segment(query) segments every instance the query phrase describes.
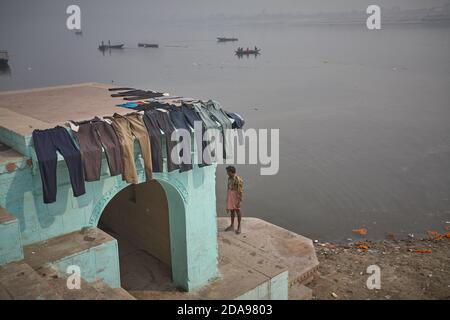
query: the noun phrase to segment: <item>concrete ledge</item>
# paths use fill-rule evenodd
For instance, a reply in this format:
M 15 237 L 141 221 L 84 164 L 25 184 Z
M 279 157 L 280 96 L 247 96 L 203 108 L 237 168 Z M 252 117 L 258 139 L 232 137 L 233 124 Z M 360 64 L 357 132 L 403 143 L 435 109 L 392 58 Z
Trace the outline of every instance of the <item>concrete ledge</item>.
M 130 255 L 131 250 L 127 250 L 127 261 L 133 261 L 133 266 L 125 266 L 126 262 L 122 260 L 123 270 L 133 271 L 126 274 L 126 280 L 130 279 L 130 286 L 124 283 L 124 287 L 134 296 L 139 299 L 214 299 L 223 299 L 227 300 L 238 299 L 258 300 L 271 299 L 310 299 L 311 290 L 295 282 L 304 279 L 309 279 L 312 273 L 317 268 L 318 263 L 311 240 L 259 219 L 247 218 L 243 219 L 243 234 L 237 235 L 233 232 L 223 232 L 230 222 L 228 218 L 218 218 L 218 225 L 219 263 L 218 267 L 220 276 L 201 288 L 188 293 L 177 290 L 171 283 L 169 272 L 164 270 L 160 263 L 155 259 L 145 255 L 140 258 L 138 253 Z M 144 272 L 149 272 L 158 279 L 150 282 Z M 127 248 L 126 242 L 119 238 L 119 243 L 123 248 Z M 139 287 L 135 284 L 144 282 L 148 283 Z M 139 277 L 145 277 L 139 282 Z
M 280 265 L 286 266 L 289 271 L 289 284 L 302 283 L 311 278 L 317 269 L 319 265 L 314 246 L 311 240 L 307 238 L 285 229 L 257 218 L 244 218 L 242 222 L 242 235 L 237 235 L 230 233 L 220 232 L 219 235 L 227 238 L 225 239 L 234 239 L 250 246 L 262 252 L 271 257 L 270 259 Z M 219 230 L 224 230 L 230 223 L 229 218 L 218 218 L 218 226 Z
M 82 278 L 89 282 L 93 282 L 98 280 L 102 280 L 108 284 L 111 288 L 120 288 L 120 277 L 117 242 L 115 239 L 97 228 L 91 228 L 84 230 L 53 238 L 46 241 L 38 242 L 24 247 L 25 260 L 33 269 L 38 270 L 42 268 L 54 267 L 59 271 L 61 276 L 65 276 L 67 267 L 71 265 L 76 265 L 80 267 Z

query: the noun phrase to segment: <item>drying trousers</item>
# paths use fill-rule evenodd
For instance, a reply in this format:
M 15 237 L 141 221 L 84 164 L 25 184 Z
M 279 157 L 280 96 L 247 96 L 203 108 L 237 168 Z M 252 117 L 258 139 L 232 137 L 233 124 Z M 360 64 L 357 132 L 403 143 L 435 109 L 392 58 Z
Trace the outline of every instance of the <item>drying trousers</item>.
M 79 144 L 84 166 L 85 180 L 88 181 L 99 181 L 101 173 L 102 147 L 104 148 L 111 176 L 122 174 L 122 158 L 119 140 L 112 126 L 106 122 L 96 118 L 95 119 L 85 122 L 79 124 L 79 130 L 74 132 Z
M 57 187 L 56 170 L 57 172 L 57 150 L 61 153 L 64 158 L 67 165 L 74 196 L 77 197 L 85 193 L 85 189 L 83 173 L 83 168 L 80 151 L 77 148 L 70 135 L 65 128 L 58 126 L 54 128 L 45 130 L 34 130 L 32 135 L 34 146 L 38 160 L 42 183 L 43 191 L 43 197 L 44 203 L 51 203 L 56 201 Z
M 172 156 L 174 148 L 177 146 L 177 142 L 171 140 L 172 133 L 176 130 L 170 119 L 168 112 L 159 111 L 155 110 L 147 110 L 145 113 L 144 120 L 150 133 L 152 137 L 159 136 L 154 140 L 158 140 L 155 142 L 161 144 L 161 131 L 165 135 L 167 155 L 167 164 L 169 172 L 180 169 L 180 166 L 173 161 Z M 162 149 L 160 144 L 157 148 L 159 150 L 159 154 L 156 155 L 156 161 L 160 164 L 158 169 L 163 170 L 162 165 Z M 180 163 L 179 158 L 176 162 Z
M 221 108 L 217 102 L 212 101 L 208 101 L 205 105 L 205 107 L 208 111 L 210 113 L 210 117 L 214 120 L 220 124 L 222 133 L 223 141 L 223 155 L 224 159 L 231 158 L 233 152 L 232 147 L 232 140 L 231 136 L 232 122 Z
M 245 120 L 238 114 L 233 112 L 225 112 L 227 116 L 234 120 L 234 121 L 232 124 L 232 128 L 235 129 L 241 129 L 243 128 L 245 124 Z
M 203 138 L 205 134 L 206 128 L 205 124 L 200 116 L 193 107 L 185 104 L 183 104 L 181 109 L 187 121 L 192 128 L 195 128 L 195 123 L 199 121 L 202 125 L 201 139 L 201 143 L 197 143 L 197 148 L 198 166 L 203 167 L 211 164 L 212 160 L 210 158 L 208 153 L 205 154 L 205 149 L 209 146 L 209 142 L 204 140 Z M 196 132 L 196 136 L 200 133 Z M 206 157 L 204 160 L 204 156 Z
M 152 159 L 152 166 L 154 172 L 163 172 L 163 161 L 161 145 L 161 132 L 156 117 L 152 114 L 157 112 L 153 110 L 149 110 L 144 113 L 144 117 L 143 119 L 148 131 L 149 136 L 151 141 Z
M 141 115 L 137 114 L 131 114 L 124 116 L 115 113 L 111 119 L 113 127 L 118 137 L 121 146 L 123 167 L 123 179 L 128 183 L 136 184 L 139 182 L 136 169 L 134 153 L 134 142 L 136 138 L 139 143 L 144 163 L 147 181 L 152 179 L 152 164 L 151 155 L 152 153 L 149 136 Z
M 176 130 L 186 130 L 191 136 L 191 130 L 188 123 L 186 118 L 181 108 L 175 106 L 170 108 L 169 111 L 171 123 L 172 123 Z M 180 171 L 182 172 L 192 170 L 192 160 L 191 149 L 192 149 L 191 145 L 191 141 L 189 141 L 189 149 L 185 151 L 189 153 L 187 157 L 189 160 L 186 164 L 184 160 L 183 162 L 184 157 L 184 153 L 185 149 L 181 150 L 179 154 L 181 158 Z M 181 135 L 179 141 L 184 138 Z

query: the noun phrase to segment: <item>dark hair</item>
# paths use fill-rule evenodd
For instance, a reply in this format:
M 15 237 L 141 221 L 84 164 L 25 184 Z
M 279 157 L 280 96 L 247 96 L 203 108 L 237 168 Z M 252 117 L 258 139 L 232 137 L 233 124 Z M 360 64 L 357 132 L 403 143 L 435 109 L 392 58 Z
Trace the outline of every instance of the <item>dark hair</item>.
M 226 166 L 226 171 L 229 172 L 234 173 L 232 174 L 236 173 L 236 168 L 233 166 L 228 166 L 227 168 Z

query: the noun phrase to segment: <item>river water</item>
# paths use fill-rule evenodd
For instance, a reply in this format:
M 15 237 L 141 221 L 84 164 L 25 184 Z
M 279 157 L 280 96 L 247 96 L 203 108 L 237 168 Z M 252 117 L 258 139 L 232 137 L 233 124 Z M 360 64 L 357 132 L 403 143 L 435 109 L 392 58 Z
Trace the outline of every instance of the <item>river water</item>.
M 155 23 L 140 16 L 123 18 L 120 10 L 109 10 L 108 17 L 94 5 L 83 12 L 83 35 L 79 37 L 65 28 L 65 4 L 28 11 L 22 1 L 9 9 L 14 13 L 0 13 L 0 45 L 10 53 L 10 68 L 1 70 L 0 90 L 7 90 L 96 81 L 166 91 L 178 95 L 219 100 L 224 108 L 240 113 L 246 120 L 247 128 L 280 128 L 280 170 L 276 176 L 260 176 L 258 166 L 238 166 L 238 174 L 245 179 L 246 189 L 243 209 L 244 215 L 259 217 L 314 239 L 341 240 L 352 237 L 352 229 L 366 227 L 371 238 L 382 238 L 388 232 L 402 237 L 409 233 L 421 234 L 430 229 L 443 230 L 450 215 L 450 26 L 445 24 L 386 24 L 381 31 L 368 31 L 363 24 L 307 25 L 283 22 L 260 23 L 235 20 L 178 21 Z M 224 166 L 219 166 L 217 176 L 218 215 L 224 215 L 226 180 Z M 233 53 L 237 46 L 262 48 L 261 56 L 238 59 Z M 96 49 L 101 40 L 125 43 L 126 49 L 103 54 Z M 235 36 L 241 40 L 237 43 L 217 44 L 216 36 Z M 136 43 L 145 41 L 160 43 L 160 49 L 138 49 Z

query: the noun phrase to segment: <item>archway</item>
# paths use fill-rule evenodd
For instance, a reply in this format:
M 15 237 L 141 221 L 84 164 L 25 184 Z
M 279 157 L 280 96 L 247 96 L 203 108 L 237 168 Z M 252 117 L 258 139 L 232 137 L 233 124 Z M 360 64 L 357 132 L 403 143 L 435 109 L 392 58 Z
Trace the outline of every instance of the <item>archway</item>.
M 218 261 L 218 254 L 215 187 L 215 166 L 209 166 L 182 173 L 177 172 L 165 173 L 154 173 L 153 177 L 155 181 L 141 184 L 148 186 L 156 186 L 164 190 L 164 194 L 160 193 L 159 199 L 165 198 L 167 202 L 170 237 L 170 265 L 172 282 L 179 288 L 187 291 L 191 291 L 202 286 L 218 275 L 217 265 Z M 90 215 L 87 226 L 96 228 L 109 203 L 116 197 L 121 197 L 120 192 L 129 193 L 132 188 L 139 188 L 140 185 L 130 186 L 118 176 L 104 179 L 91 189 L 94 194 L 95 201 L 92 202 L 89 209 Z M 121 211 L 123 216 L 127 217 L 127 213 L 134 208 L 133 201 L 140 201 L 128 194 L 126 204 Z M 150 188 L 141 194 L 148 200 L 150 194 L 157 195 Z M 140 169 L 140 181 L 145 181 L 145 173 Z
M 177 195 L 172 193 L 168 194 L 162 184 L 168 183 L 153 181 L 127 186 L 115 194 L 106 204 L 101 214 L 97 227 L 108 233 L 116 239 L 118 243 L 121 283 L 122 287 L 131 292 L 154 290 L 175 290 L 175 285 L 172 280 L 172 259 L 173 252 L 171 244 L 171 234 L 170 213 L 177 216 L 176 211 L 180 211 L 178 215 L 184 216 L 183 207 L 174 208 L 169 203 L 168 198 Z

